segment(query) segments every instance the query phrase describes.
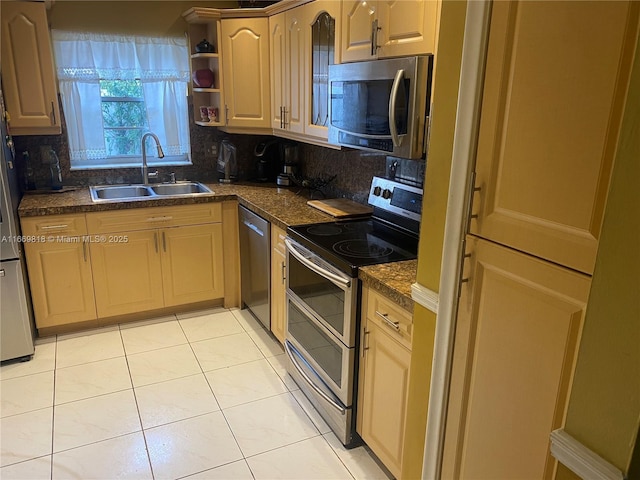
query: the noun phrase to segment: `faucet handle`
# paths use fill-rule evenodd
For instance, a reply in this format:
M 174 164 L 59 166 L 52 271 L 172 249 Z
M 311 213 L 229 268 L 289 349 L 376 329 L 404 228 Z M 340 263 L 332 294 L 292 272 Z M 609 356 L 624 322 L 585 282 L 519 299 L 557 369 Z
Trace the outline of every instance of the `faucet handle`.
M 156 170 L 152 172 L 148 172 L 147 177 L 147 178 L 152 179 L 158 178 L 159 173 L 158 170 Z
M 176 176 L 175 172 L 171 172 L 169 175 L 169 182 L 172 183 L 176 183 Z

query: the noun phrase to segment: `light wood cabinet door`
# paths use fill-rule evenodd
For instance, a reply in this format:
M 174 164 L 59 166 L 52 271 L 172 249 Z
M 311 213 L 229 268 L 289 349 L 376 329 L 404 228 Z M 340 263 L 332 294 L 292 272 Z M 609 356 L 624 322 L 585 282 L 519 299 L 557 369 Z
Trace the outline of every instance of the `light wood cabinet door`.
M 123 241 L 91 243 L 91 252 L 96 302 L 98 316 L 102 318 L 162 308 L 164 304 L 162 274 L 160 254 L 160 237 L 158 229 L 145 231 L 125 232 L 121 234 L 113 234 L 114 238 L 119 238 Z
M 223 249 L 222 234 L 222 223 L 167 228 L 159 231 L 162 256 L 162 275 L 164 290 L 164 300 L 165 306 L 179 305 L 223 298 L 224 294 Z
M 3 1 L 0 6 L 1 10 L 2 78 L 6 109 L 10 116 L 11 134 L 16 135 L 45 135 L 61 133 L 61 126 L 55 73 L 45 5 L 43 2 L 11 2 Z
M 285 11 L 276 15 L 269 17 L 270 57 L 271 103 L 271 125 L 273 129 L 280 130 L 284 129 L 283 120 L 283 109 L 285 102 L 285 78 L 287 77 L 286 66 L 286 20 Z
M 297 133 L 303 133 L 304 126 L 303 121 L 304 93 L 307 83 L 307 75 L 305 75 L 305 56 L 308 55 L 304 35 L 303 10 L 298 8 L 286 12 L 286 59 L 287 63 L 285 85 L 285 96 L 284 125 L 287 130 Z
M 284 241 L 286 234 L 282 229 L 272 224 L 271 227 L 271 243 L 272 247 L 271 256 L 271 280 L 270 284 L 271 288 L 271 332 L 283 345 L 286 335 L 286 251 Z
M 419 55 L 435 53 L 438 2 L 434 0 L 381 0 L 377 2 L 378 10 L 377 14 L 379 31 L 378 36 L 378 58 Z
M 469 278 L 462 290 L 459 306 L 444 450 L 442 478 L 516 478 L 539 479 L 551 477 L 556 462 L 549 453 L 549 437 L 551 430 L 562 427 L 591 280 L 588 276 L 469 235 L 467 239 L 467 252 L 471 255 L 465 267 L 465 277 Z
M 359 0 L 343 0 L 342 7 L 341 62 L 348 62 L 376 59 L 376 54 L 373 50 L 372 44 L 373 24 L 376 18 L 377 8 L 377 1 L 371 2 L 363 2 Z
M 222 57 L 224 81 L 224 93 L 226 108 L 226 118 L 228 127 L 267 128 L 271 126 L 270 100 L 269 61 L 269 29 L 268 18 L 221 19 L 222 49 L 221 53 Z
M 638 15 L 631 2 L 551 2 L 511 1 L 494 3 L 492 10 L 477 154 L 476 187 L 481 189 L 474 196 L 473 213 L 478 215 L 471 223 L 471 233 L 588 274 L 593 273 L 596 252 L 629 75 Z
M 395 477 L 400 479 L 402 460 L 411 355 L 410 351 L 399 343 L 379 324 L 367 317 L 364 333 L 364 369 L 363 392 L 358 396 L 362 413 L 361 436 L 373 451 Z
M 54 240 L 43 243 L 27 243 L 25 247 L 30 286 L 36 324 L 37 328 L 41 328 L 57 326 L 96 319 L 96 309 L 94 297 L 91 265 L 89 255 L 89 249 L 86 241 L 68 242 Z

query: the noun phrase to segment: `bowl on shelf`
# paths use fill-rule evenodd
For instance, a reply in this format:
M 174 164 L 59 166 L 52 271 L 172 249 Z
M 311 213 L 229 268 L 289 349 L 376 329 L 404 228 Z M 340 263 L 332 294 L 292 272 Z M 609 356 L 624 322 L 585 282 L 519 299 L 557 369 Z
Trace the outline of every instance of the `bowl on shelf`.
M 209 69 L 199 69 L 194 71 L 192 76 L 193 82 L 196 87 L 203 88 L 211 88 L 214 82 L 214 73 Z
M 196 53 L 214 53 L 215 49 L 213 45 L 205 39 L 202 40 L 202 41 L 195 46 L 195 49 Z

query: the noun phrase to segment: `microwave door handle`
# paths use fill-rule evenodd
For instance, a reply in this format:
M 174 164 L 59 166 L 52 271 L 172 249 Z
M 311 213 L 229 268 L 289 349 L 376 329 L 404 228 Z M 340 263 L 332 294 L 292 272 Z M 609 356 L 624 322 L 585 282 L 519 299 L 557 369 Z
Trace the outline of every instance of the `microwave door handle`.
M 309 260 L 302 255 L 288 239 L 284 239 L 290 253 L 298 260 L 304 265 L 311 270 L 328 279 L 337 285 L 343 288 L 349 288 L 351 283 L 351 282 L 344 279 L 322 268 Z
M 389 101 L 389 124 L 391 136 L 393 141 L 393 145 L 396 147 L 400 146 L 400 138 L 397 131 L 395 114 L 396 108 L 396 102 L 400 83 L 404 78 L 404 69 L 399 69 L 396 73 L 392 86 L 391 93 Z

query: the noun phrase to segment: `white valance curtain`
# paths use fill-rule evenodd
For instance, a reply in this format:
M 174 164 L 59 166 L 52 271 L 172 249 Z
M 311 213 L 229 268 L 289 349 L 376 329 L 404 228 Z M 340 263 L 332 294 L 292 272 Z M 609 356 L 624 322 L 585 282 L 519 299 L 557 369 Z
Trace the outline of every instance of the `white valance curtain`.
M 125 80 L 140 79 L 143 89 L 149 129 L 159 137 L 166 155 L 188 155 L 190 151 L 187 98 L 187 85 L 190 78 L 188 52 L 186 39 L 112 35 L 52 30 L 54 52 L 63 106 L 66 117 L 72 166 L 79 167 L 83 160 L 106 158 L 107 152 L 102 128 L 96 128 L 98 123 L 102 127 L 102 111 L 99 80 Z

